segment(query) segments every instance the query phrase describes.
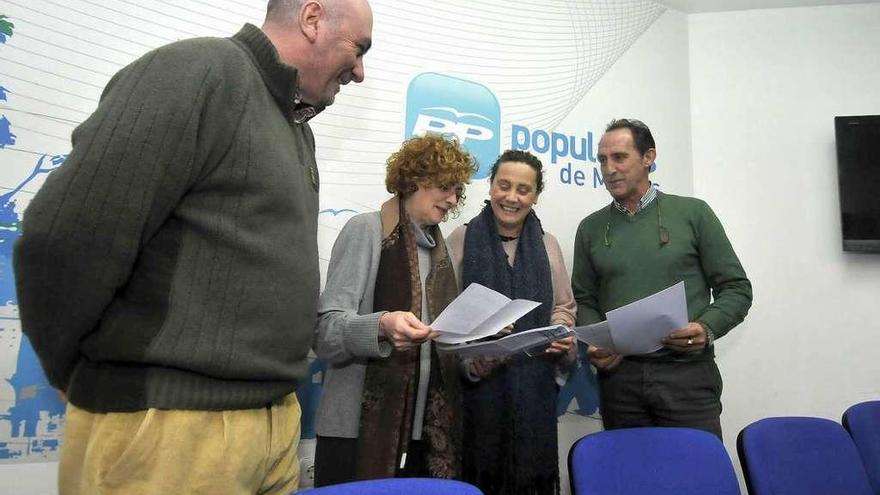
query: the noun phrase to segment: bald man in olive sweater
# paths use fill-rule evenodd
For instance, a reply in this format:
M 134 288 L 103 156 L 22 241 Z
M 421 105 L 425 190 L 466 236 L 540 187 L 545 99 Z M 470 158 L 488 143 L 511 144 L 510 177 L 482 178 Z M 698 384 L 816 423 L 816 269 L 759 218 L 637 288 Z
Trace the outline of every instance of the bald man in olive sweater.
M 14 259 L 22 325 L 51 383 L 69 398 L 59 468 L 61 494 L 220 493 L 233 494 L 290 493 L 298 487 L 299 406 L 293 391 L 306 374 L 320 283 L 317 246 L 318 182 L 314 138 L 307 121 L 331 103 L 342 85 L 364 80 L 362 58 L 370 45 L 372 15 L 366 0 L 271 0 L 262 29 L 248 24 L 230 38 L 203 38 L 177 42 L 148 53 L 117 73 L 107 85 L 96 111 L 72 133 L 72 151 L 62 168 L 52 174 L 27 208 Z

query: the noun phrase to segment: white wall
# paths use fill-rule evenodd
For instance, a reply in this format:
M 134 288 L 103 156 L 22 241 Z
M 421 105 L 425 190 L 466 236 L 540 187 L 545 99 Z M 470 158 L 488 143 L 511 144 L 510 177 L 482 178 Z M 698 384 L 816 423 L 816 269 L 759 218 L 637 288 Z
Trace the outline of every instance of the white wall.
M 841 245 L 833 119 L 835 115 L 880 114 L 880 4 L 689 15 L 694 193 L 708 201 L 720 216 L 754 286 L 754 304 L 746 322 L 718 343 L 718 360 L 725 380 L 723 424 L 726 444 L 735 460 L 735 435 L 747 424 L 762 417 L 785 415 L 819 416 L 837 420 L 848 406 L 863 400 L 880 398 L 880 320 L 875 313 L 880 299 L 880 256 L 842 253 Z

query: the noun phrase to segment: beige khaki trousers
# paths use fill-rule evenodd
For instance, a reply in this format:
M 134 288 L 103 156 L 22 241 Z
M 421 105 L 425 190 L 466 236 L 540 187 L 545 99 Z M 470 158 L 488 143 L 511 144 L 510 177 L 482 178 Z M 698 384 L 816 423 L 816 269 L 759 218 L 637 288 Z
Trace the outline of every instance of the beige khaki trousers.
M 297 489 L 299 482 L 299 464 L 297 453 L 300 435 L 300 407 L 294 393 L 271 405 L 258 409 L 221 411 L 149 410 L 127 413 L 93 414 L 68 403 L 59 463 L 59 494 L 64 495 L 147 495 L 222 494 L 239 495 L 269 494 L 288 495 Z

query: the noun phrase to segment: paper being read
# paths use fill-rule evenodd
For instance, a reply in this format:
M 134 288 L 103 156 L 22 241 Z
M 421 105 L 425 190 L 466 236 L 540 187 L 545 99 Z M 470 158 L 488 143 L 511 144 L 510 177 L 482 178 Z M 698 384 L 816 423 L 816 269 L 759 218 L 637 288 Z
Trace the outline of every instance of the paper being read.
M 687 326 L 687 308 L 684 283 L 680 282 L 673 286 L 634 302 L 608 312 L 606 321 L 574 329 L 582 341 L 611 350 L 622 355 L 646 354 L 660 349 L 663 345 L 661 340 L 673 331 Z
M 451 344 L 466 342 L 497 334 L 503 328 L 513 323 L 533 309 L 541 303 L 522 299 L 513 300 L 491 289 L 473 282 L 454 300 L 446 308 L 430 325 L 432 329 L 441 333 L 436 342 Z
M 626 355 L 644 354 L 656 351 L 662 347 L 661 339 L 673 331 L 687 327 L 687 314 L 684 282 L 680 282 L 675 285 L 635 302 L 608 312 L 606 316 L 612 330 L 612 336 L 617 352 Z

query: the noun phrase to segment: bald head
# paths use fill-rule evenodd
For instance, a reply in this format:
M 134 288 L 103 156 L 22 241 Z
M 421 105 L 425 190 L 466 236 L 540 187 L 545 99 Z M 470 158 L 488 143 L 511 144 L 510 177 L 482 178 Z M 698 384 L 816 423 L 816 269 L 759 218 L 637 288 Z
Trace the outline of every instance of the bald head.
M 305 4 L 314 3 L 319 4 L 327 17 L 333 21 L 338 21 L 340 17 L 357 10 L 370 9 L 368 2 L 365 0 L 268 0 L 265 22 L 290 25 L 296 22 L 297 18 Z
M 364 79 L 363 57 L 371 46 L 372 12 L 367 0 L 270 0 L 267 7 L 267 17 L 262 29 L 278 51 L 281 61 L 298 69 L 298 88 L 303 101 L 318 106 L 325 106 L 332 104 L 340 87 L 352 81 L 359 83 Z

